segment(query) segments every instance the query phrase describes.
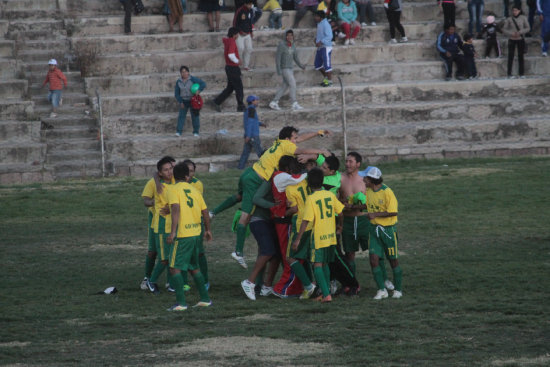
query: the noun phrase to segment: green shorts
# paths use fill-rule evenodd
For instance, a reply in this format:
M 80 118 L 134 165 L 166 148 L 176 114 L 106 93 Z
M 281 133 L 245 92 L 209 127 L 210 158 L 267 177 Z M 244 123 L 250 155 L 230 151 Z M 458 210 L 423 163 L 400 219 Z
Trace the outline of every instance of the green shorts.
M 398 259 L 397 236 L 397 231 L 394 226 L 390 226 L 372 225 L 371 227 L 369 241 L 369 253 L 377 255 L 380 258 L 386 257 L 389 259 Z
M 311 249 L 310 245 L 311 243 L 311 237 L 312 233 L 311 230 L 304 232 L 298 247 L 297 251 L 293 251 L 291 245 L 294 239 L 297 235 L 295 224 L 295 220 L 293 218 L 292 231 L 287 249 L 287 255 L 286 253 L 287 258 L 301 259 L 306 260 L 309 258 Z
M 165 228 L 165 219 L 161 215 L 159 218 L 159 232 L 155 234 L 155 245 L 156 251 L 159 256 L 160 261 L 168 260 L 170 253 L 171 245 L 166 242 L 166 238 L 170 235 L 161 231 L 161 228 Z
M 256 192 L 259 187 L 264 181 L 253 169 L 252 167 L 248 167 L 241 175 L 239 179 L 238 188 L 238 193 L 242 196 L 241 209 L 244 213 L 252 214 L 254 206 L 253 203 L 253 198 Z
M 335 246 L 331 246 L 318 249 L 314 249 L 314 245 L 312 240 L 312 246 L 311 250 L 310 261 L 312 264 L 315 263 L 322 263 L 327 264 L 333 262 L 335 258 Z
M 200 239 L 200 236 L 195 236 L 193 237 L 189 237 L 179 238 L 175 239 L 174 243 L 171 250 L 169 261 L 169 267 L 177 269 L 184 271 L 199 269 L 198 260 L 198 243 Z
M 354 252 L 359 251 L 359 245 L 362 250 L 368 250 L 369 236 L 370 220 L 365 216 L 357 216 L 355 217 L 344 217 L 344 220 L 342 233 L 343 249 L 345 253 Z
M 153 228 L 151 227 L 153 218 L 153 214 L 149 211 L 148 212 L 148 252 L 156 252 L 156 248 L 155 233 Z

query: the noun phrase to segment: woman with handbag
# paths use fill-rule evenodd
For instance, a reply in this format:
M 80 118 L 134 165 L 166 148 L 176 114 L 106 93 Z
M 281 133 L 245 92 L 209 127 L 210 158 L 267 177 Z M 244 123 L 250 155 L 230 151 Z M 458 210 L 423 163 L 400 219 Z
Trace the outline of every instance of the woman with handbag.
M 408 40 L 405 34 L 405 30 L 400 22 L 401 13 L 402 9 L 402 0 L 384 0 L 384 7 L 389 24 L 391 38 L 389 42 L 391 44 L 397 43 L 395 31 L 396 27 L 399 32 L 400 32 L 401 36 L 400 42 L 407 42 Z
M 518 53 L 518 58 L 519 68 L 518 73 L 520 78 L 524 78 L 524 55 L 526 48 L 524 35 L 529 32 L 529 24 L 525 15 L 523 15 L 519 6 L 515 5 L 512 9 L 512 15 L 506 19 L 502 28 L 502 32 L 509 37 L 508 42 L 508 55 L 507 74 L 508 78 L 514 78 L 512 75 L 512 70 L 515 50 L 517 47 Z

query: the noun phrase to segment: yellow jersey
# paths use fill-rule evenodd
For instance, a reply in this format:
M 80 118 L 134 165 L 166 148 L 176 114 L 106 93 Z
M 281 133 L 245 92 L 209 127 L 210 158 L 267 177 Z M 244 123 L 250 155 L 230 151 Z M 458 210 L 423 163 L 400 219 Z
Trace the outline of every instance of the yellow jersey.
M 143 191 L 141 195 L 142 197 L 146 197 L 154 199 L 156 192 L 156 187 L 155 182 L 153 178 L 151 178 L 146 184 Z M 152 206 L 147 209 L 154 215 L 154 206 Z M 153 222 L 150 227 L 153 228 Z
M 383 183 L 382 186 L 377 192 L 367 187 L 366 194 L 366 199 L 367 211 L 370 213 L 384 212 L 393 213 L 398 213 L 398 202 L 392 190 Z M 392 216 L 390 217 L 378 217 L 371 220 L 371 223 L 376 225 L 389 226 L 397 224 L 397 216 Z
M 313 222 L 313 238 L 316 249 L 328 247 L 337 243 L 336 236 L 336 224 L 335 217 L 342 212 L 344 206 L 332 192 L 324 190 L 317 190 L 308 196 L 305 203 L 305 209 L 303 219 L 308 221 Z
M 160 217 L 165 218 L 165 228 L 160 231 L 164 233 L 170 233 L 171 229 L 171 214 L 166 215 L 162 215 L 159 211 L 167 205 L 168 205 L 167 194 L 168 189 L 171 185 L 161 180 L 160 181 L 163 186 L 163 190 L 161 194 L 158 194 L 155 187 L 155 200 L 154 207 L 153 228 L 155 233 L 159 233 L 159 224 Z
M 202 181 L 195 177 L 193 177 L 193 178 L 189 183 L 200 192 L 201 195 L 204 195 L 204 189 Z
M 201 233 L 201 225 L 202 211 L 207 209 L 206 205 L 202 196 L 193 186 L 186 182 L 178 182 L 177 184 L 169 186 L 169 189 L 167 193 L 168 202 L 170 206 L 174 204 L 179 204 L 180 210 L 177 233 L 176 237 L 181 238 L 199 236 Z
M 298 210 L 292 217 L 296 217 L 296 231 L 299 232 L 304 213 L 305 204 L 307 197 L 311 194 L 311 190 L 307 185 L 307 180 L 302 180 L 299 184 L 293 185 L 289 185 L 285 190 L 286 197 L 290 207 L 296 206 Z M 313 222 L 310 222 L 305 230 L 307 231 L 311 230 L 313 226 Z
M 265 180 L 268 181 L 271 177 L 273 173 L 277 168 L 279 163 L 280 158 L 285 155 L 289 155 L 293 156 L 297 148 L 296 144 L 292 143 L 290 140 L 284 139 L 277 139 L 269 149 L 265 151 L 258 161 L 254 163 L 253 168 L 256 173 Z

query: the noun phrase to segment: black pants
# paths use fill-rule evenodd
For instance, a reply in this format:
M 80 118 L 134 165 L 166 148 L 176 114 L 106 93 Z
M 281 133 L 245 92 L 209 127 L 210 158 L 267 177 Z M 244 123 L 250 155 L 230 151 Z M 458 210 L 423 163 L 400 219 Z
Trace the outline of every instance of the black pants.
M 489 57 L 492 50 L 494 48 L 496 52 L 496 56 L 500 58 L 501 54 L 500 46 L 497 39 L 495 38 L 489 38 L 486 40 L 486 44 L 485 57 Z
M 466 72 L 467 73 L 469 77 L 476 77 L 477 75 L 477 69 L 475 63 L 474 57 L 473 55 L 471 56 L 464 56 L 464 60 Z
M 397 29 L 400 33 L 402 37 L 406 37 L 405 32 L 403 27 L 400 22 L 401 12 L 402 11 L 393 11 L 389 10 L 386 8 L 384 8 L 386 13 L 387 18 L 389 23 L 390 35 L 391 39 L 395 39 L 395 34 L 396 34 L 395 30 L 397 27 Z
M 243 99 L 243 86 L 241 76 L 241 69 L 237 66 L 230 66 L 226 65 L 225 70 L 227 78 L 227 85 L 223 91 L 216 97 L 214 101 L 217 105 L 221 105 L 231 94 L 234 90 L 236 94 L 236 98 L 238 105 L 239 109 L 244 108 Z
M 126 0 L 123 4 L 125 13 L 124 20 L 124 32 L 126 33 L 130 33 L 131 31 L 131 14 L 133 10 L 134 6 L 134 4 L 132 0 Z
M 444 29 L 446 29 L 451 25 L 455 26 L 455 11 L 456 7 L 455 4 L 451 3 L 441 3 L 444 17 Z
M 515 50 L 517 45 L 518 55 L 519 68 L 518 72 L 519 76 L 524 76 L 524 61 L 525 41 L 522 39 L 518 40 L 514 40 L 508 39 L 508 56 L 507 75 L 510 76 L 512 75 L 512 69 L 514 57 Z
M 453 54 L 452 53 L 450 57 L 447 57 L 445 53 L 440 53 L 441 58 L 444 60 L 446 69 L 446 75 L 447 79 L 452 77 L 453 62 L 455 62 L 457 67 L 456 76 L 456 77 L 463 76 L 464 72 L 464 56 L 461 54 Z

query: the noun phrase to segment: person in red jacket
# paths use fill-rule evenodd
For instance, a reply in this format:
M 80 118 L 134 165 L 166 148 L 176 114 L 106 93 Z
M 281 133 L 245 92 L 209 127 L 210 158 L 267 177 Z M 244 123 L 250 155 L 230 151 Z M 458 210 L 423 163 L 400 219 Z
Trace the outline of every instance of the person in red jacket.
M 239 30 L 232 26 L 228 31 L 227 37 L 223 38 L 225 63 L 226 63 L 225 70 L 227 78 L 227 85 L 223 91 L 212 101 L 216 110 L 221 113 L 221 105 L 230 95 L 234 90 L 236 94 L 236 99 L 238 104 L 237 111 L 240 112 L 246 110 L 243 101 L 243 97 L 244 97 L 240 66 L 241 62 L 236 42 L 236 40 L 239 36 Z
M 57 117 L 56 113 L 57 109 L 62 103 L 62 93 L 63 85 L 67 88 L 67 79 L 60 69 L 57 68 L 57 62 L 54 58 L 49 61 L 49 69 L 45 79 L 42 85 L 43 88 L 49 82 L 49 90 L 48 99 L 52 104 L 52 111 L 49 117 Z

